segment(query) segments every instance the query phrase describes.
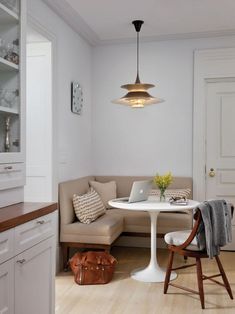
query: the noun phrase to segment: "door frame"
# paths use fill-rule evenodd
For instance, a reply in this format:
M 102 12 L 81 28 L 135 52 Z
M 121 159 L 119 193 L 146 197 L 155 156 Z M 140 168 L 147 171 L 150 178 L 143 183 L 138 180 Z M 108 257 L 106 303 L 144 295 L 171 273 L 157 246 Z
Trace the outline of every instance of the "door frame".
M 57 104 L 56 97 L 57 97 L 56 92 L 57 81 L 56 78 L 57 77 L 56 72 L 56 50 L 57 44 L 56 35 L 50 32 L 36 19 L 32 15 L 28 14 L 27 17 L 27 24 L 35 30 L 40 34 L 51 42 L 51 62 L 52 70 L 51 68 L 52 78 L 51 77 L 52 83 L 51 85 L 52 89 L 51 93 L 52 115 L 52 144 L 51 159 L 52 167 L 52 197 L 52 201 L 58 202 L 58 169 L 57 164 L 58 166 L 57 153 L 57 121 L 58 121 L 56 113 L 56 102 Z
M 213 80 L 217 81 L 224 79 L 235 78 L 235 48 L 224 48 L 222 49 L 216 49 L 198 50 L 194 52 L 194 84 L 193 107 L 193 195 L 194 199 L 201 201 L 205 200 L 206 196 L 206 119 L 206 83 Z

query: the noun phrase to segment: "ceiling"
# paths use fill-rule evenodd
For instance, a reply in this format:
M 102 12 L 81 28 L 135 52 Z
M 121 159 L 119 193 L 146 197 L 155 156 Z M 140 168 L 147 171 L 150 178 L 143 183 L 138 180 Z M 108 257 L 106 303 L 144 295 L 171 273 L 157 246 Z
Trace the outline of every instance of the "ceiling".
M 135 19 L 141 19 L 145 22 L 141 31 L 141 37 L 146 40 L 158 40 L 184 38 L 191 38 L 217 36 L 235 35 L 235 0 L 43 0 L 75 30 L 89 42 L 93 45 L 97 45 L 109 43 L 116 43 L 133 41 L 137 37 L 131 22 Z

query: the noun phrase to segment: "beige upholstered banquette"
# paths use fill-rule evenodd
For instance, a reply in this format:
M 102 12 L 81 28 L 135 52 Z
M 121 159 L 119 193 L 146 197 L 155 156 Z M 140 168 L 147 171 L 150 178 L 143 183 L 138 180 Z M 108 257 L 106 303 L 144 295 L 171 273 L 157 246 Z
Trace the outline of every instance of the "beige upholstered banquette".
M 133 182 L 139 180 L 152 179 L 152 177 L 134 176 L 89 176 L 61 183 L 60 182 L 59 189 L 60 227 L 60 241 L 62 246 L 63 252 L 64 268 L 66 265 L 69 251 L 69 247 L 98 248 L 109 249 L 112 244 L 121 234 L 130 235 L 135 234 L 139 236 L 150 232 L 150 220 L 147 212 L 137 212 L 118 209 L 108 209 L 105 214 L 90 224 L 84 224 L 78 221 L 75 215 L 72 202 L 73 194 L 83 195 L 89 190 L 89 181 L 96 181 L 104 183 L 111 181 L 115 181 L 117 185 L 117 197 L 124 197 L 129 195 Z M 192 228 L 192 212 L 184 212 L 160 213 L 158 220 L 158 231 L 160 235 L 173 231 Z M 192 178 L 180 177 L 175 177 L 170 187 L 174 189 L 190 188 L 192 192 Z

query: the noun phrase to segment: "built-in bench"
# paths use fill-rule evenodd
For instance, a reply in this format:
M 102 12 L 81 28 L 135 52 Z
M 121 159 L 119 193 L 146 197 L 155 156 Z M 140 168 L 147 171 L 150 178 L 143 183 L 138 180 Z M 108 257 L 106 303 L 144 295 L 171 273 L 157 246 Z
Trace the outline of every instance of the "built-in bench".
M 117 197 L 124 197 L 129 196 L 133 181 L 152 179 L 152 177 L 126 176 L 89 176 L 61 183 L 60 182 L 59 189 L 60 232 L 60 239 L 63 255 L 63 266 L 66 267 L 70 247 L 85 248 L 93 248 L 109 250 L 111 246 L 118 237 L 123 234 L 130 236 L 145 236 L 150 234 L 150 220 L 148 212 L 130 211 L 119 209 L 107 209 L 106 213 L 90 224 L 84 224 L 78 221 L 74 211 L 72 200 L 74 194 L 83 195 L 89 190 L 89 181 L 97 181 L 103 183 L 111 181 L 115 181 L 117 186 Z M 158 219 L 158 236 L 161 236 L 168 232 L 192 228 L 192 212 L 187 210 L 183 212 L 160 213 Z M 192 192 L 192 178 L 186 177 L 175 177 L 172 184 L 169 188 L 174 189 L 184 189 L 189 188 Z M 192 198 L 192 193 L 189 197 Z

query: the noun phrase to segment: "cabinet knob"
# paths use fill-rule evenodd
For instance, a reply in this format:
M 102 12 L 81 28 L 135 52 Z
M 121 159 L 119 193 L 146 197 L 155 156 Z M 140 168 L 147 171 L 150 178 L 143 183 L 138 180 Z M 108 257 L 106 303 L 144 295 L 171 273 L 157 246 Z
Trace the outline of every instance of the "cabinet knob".
M 7 166 L 3 168 L 6 170 L 12 170 L 14 168 L 11 166 Z
M 45 221 L 43 220 L 38 220 L 36 223 L 41 225 L 45 223 Z
M 22 264 L 26 262 L 26 260 L 24 259 L 20 259 L 22 260 L 17 260 L 18 265 L 19 264 Z

